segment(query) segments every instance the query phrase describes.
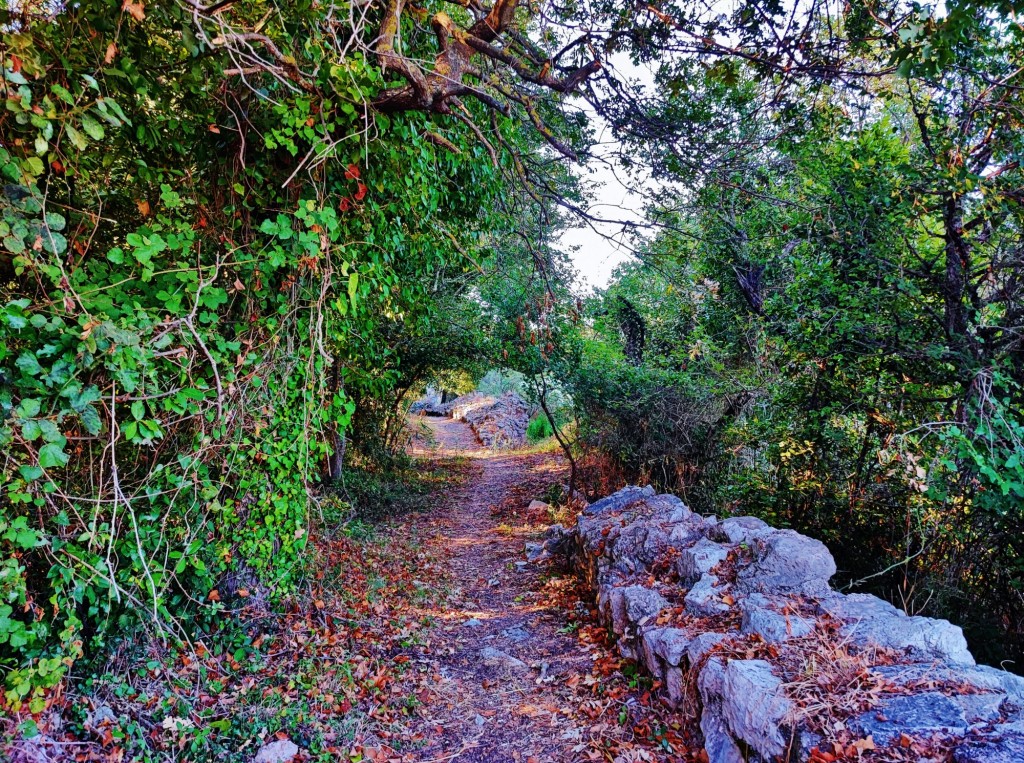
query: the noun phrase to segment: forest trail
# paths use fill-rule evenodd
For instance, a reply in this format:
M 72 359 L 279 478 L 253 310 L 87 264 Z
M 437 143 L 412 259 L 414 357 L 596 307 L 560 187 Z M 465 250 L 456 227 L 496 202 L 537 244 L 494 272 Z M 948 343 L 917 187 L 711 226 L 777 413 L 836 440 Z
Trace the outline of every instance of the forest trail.
M 436 673 L 443 677 L 437 702 L 424 709 L 423 726 L 444 729 L 424 752 L 424 760 L 488 761 L 492 763 L 571 760 L 579 729 L 558 709 L 567 703 L 565 683 L 568 676 L 588 674 L 593 662 L 575 637 L 567 634 L 565 613 L 541 603 L 544 569 L 522 564 L 524 539 L 530 530 L 503 525 L 496 513 L 513 488 L 539 471 L 555 478 L 561 466 L 557 459 L 491 452 L 479 444 L 467 424 L 446 418 L 422 418 L 431 435 L 411 451 L 414 456 L 458 456 L 470 459 L 478 471 L 452 498 L 447 512 L 430 518 L 437 530 L 432 542 L 443 545 L 451 579 L 456 582 L 448 603 L 447 623 L 435 633 Z
M 410 453 L 415 457 L 460 456 L 471 460 L 478 470 L 452 497 L 447 511 L 429 517 L 435 531 L 430 543 L 438 545 L 454 586 L 447 600 L 446 622 L 432 633 L 432 670 L 439 679 L 432 701 L 419 708 L 417 736 L 430 742 L 418 753 L 417 760 L 501 763 L 560 763 L 589 760 L 662 761 L 683 759 L 649 750 L 655 739 L 638 739 L 637 731 L 650 732 L 657 726 L 648 716 L 655 709 L 648 693 L 642 702 L 627 687 L 618 662 L 606 649 L 600 628 L 570 621 L 570 614 L 587 610 L 574 595 L 575 580 L 551 575 L 545 568 L 522 563 L 524 542 L 537 534 L 538 526 L 522 519 L 515 525 L 501 519 L 511 499 L 520 518 L 525 512 L 530 486 L 554 482 L 565 469 L 555 455 L 492 452 L 479 445 L 467 424 L 444 418 L 422 418 L 430 434 L 418 438 Z

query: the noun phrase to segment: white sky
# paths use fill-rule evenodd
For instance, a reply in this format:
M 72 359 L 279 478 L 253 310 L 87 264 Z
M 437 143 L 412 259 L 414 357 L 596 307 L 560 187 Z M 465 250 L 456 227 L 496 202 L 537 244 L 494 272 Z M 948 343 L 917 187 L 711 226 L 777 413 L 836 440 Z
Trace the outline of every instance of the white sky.
M 643 222 L 645 202 L 643 196 L 631 190 L 624 181 L 628 180 L 613 157 L 622 148 L 614 139 L 608 126 L 584 101 L 578 101 L 583 112 L 587 115 L 595 129 L 593 156 L 584 166 L 573 168 L 593 190 L 593 201 L 588 213 L 594 216 L 611 220 Z M 560 238 L 561 248 L 569 254 L 578 273 L 578 285 L 582 293 L 607 286 L 615 267 L 631 258 L 629 243 L 622 240 L 621 226 L 610 223 L 596 223 L 568 229 Z M 654 77 L 650 70 L 633 66 L 626 56 L 617 56 L 605 62 L 605 66 L 613 66 L 621 74 L 641 82 L 646 86 L 653 84 Z
M 595 288 L 604 288 L 608 283 L 614 267 L 630 258 L 629 249 L 613 238 L 620 233 L 619 226 L 605 223 L 595 223 L 591 226 L 570 228 L 561 235 L 559 244 L 569 255 L 579 275 L 578 280 L 581 290 L 587 292 Z M 578 171 L 594 189 L 594 202 L 588 211 L 593 215 L 604 218 L 639 221 L 643 219 L 643 200 L 624 185 L 609 166 L 602 161 L 592 160 Z

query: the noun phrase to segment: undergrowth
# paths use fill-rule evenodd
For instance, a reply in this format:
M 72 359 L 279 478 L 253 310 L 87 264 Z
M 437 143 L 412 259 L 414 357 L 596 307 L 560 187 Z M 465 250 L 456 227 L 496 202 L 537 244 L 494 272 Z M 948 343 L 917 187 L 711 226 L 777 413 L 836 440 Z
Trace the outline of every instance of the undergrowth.
M 366 751 L 386 740 L 420 700 L 398 685 L 410 662 L 402 653 L 419 644 L 434 621 L 430 611 L 448 590 L 440 569 L 420 539 L 417 525 L 405 515 L 427 509 L 467 473 L 460 460 L 428 462 L 415 469 L 404 459 L 385 470 L 350 469 L 343 486 L 326 486 L 320 499 L 324 531 L 307 546 L 294 596 L 272 605 L 256 584 L 247 589 L 243 583 L 212 592 L 217 615 L 180 624 L 190 638 L 174 641 L 140 631 L 123 636 L 103 659 L 76 664 L 77 673 L 54 693 L 44 713 L 22 712 L 0 722 L 0 747 L 16 759 L 44 755 L 52 759 L 160 761 L 250 761 L 259 748 L 280 735 L 300 745 L 315 760 L 365 760 Z

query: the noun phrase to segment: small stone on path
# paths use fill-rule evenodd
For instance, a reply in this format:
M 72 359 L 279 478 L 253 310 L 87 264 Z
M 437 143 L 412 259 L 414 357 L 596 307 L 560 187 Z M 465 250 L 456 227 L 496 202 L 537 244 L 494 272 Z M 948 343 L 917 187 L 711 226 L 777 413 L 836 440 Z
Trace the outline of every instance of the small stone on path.
M 514 643 L 520 643 L 530 639 L 530 633 L 524 628 L 520 626 L 513 626 L 502 631 L 501 635 Z
M 291 760 L 299 753 L 299 747 L 289 740 L 278 740 L 260 748 L 252 762 L 255 763 L 285 763 Z
M 486 664 L 514 669 L 526 669 L 527 665 L 522 661 L 504 652 L 493 647 L 486 647 L 480 650 L 480 656 Z

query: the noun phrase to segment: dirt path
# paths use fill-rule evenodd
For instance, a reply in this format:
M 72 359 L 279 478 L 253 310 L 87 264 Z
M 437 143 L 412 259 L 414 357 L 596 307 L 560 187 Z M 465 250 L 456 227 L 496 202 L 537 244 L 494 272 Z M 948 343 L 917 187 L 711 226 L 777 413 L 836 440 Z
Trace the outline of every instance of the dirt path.
M 561 459 L 554 455 L 494 453 L 483 449 L 465 424 L 447 419 L 419 419 L 430 431 L 411 452 L 416 456 L 459 455 L 469 458 L 479 471 L 454 495 L 448 511 L 430 518 L 434 531 L 431 543 L 439 546 L 456 587 L 448 598 L 444 624 L 432 636 L 430 668 L 436 681 L 432 698 L 418 709 L 417 737 L 428 741 L 416 760 L 503 763 L 564 763 L 576 761 L 675 761 L 692 759 L 642 680 L 623 675 L 621 662 L 608 650 L 603 630 L 587 621 L 587 606 L 576 597 L 576 580 L 524 562 L 523 546 L 544 524 L 532 524 L 522 511 L 537 486 L 555 483 L 565 472 Z
M 478 444 L 468 426 L 451 419 L 424 419 L 434 438 L 433 446 L 422 447 L 413 454 L 463 455 L 478 465 L 479 475 L 468 481 L 451 503 L 451 511 L 435 519 L 437 533 L 432 541 L 444 545 L 451 574 L 458 586 L 449 598 L 448 622 L 438 630 L 434 653 L 441 655 L 432 666 L 443 679 L 438 688 L 438 700 L 423 710 L 426 730 L 443 730 L 424 753 L 425 760 L 493 761 L 571 761 L 582 733 L 567 710 L 566 679 L 588 674 L 594 662 L 567 628 L 565 614 L 541 603 L 544 570 L 523 563 L 523 546 L 531 528 L 502 525 L 494 512 L 518 483 L 538 472 L 551 472 L 552 482 L 561 466 L 557 459 L 491 453 Z

